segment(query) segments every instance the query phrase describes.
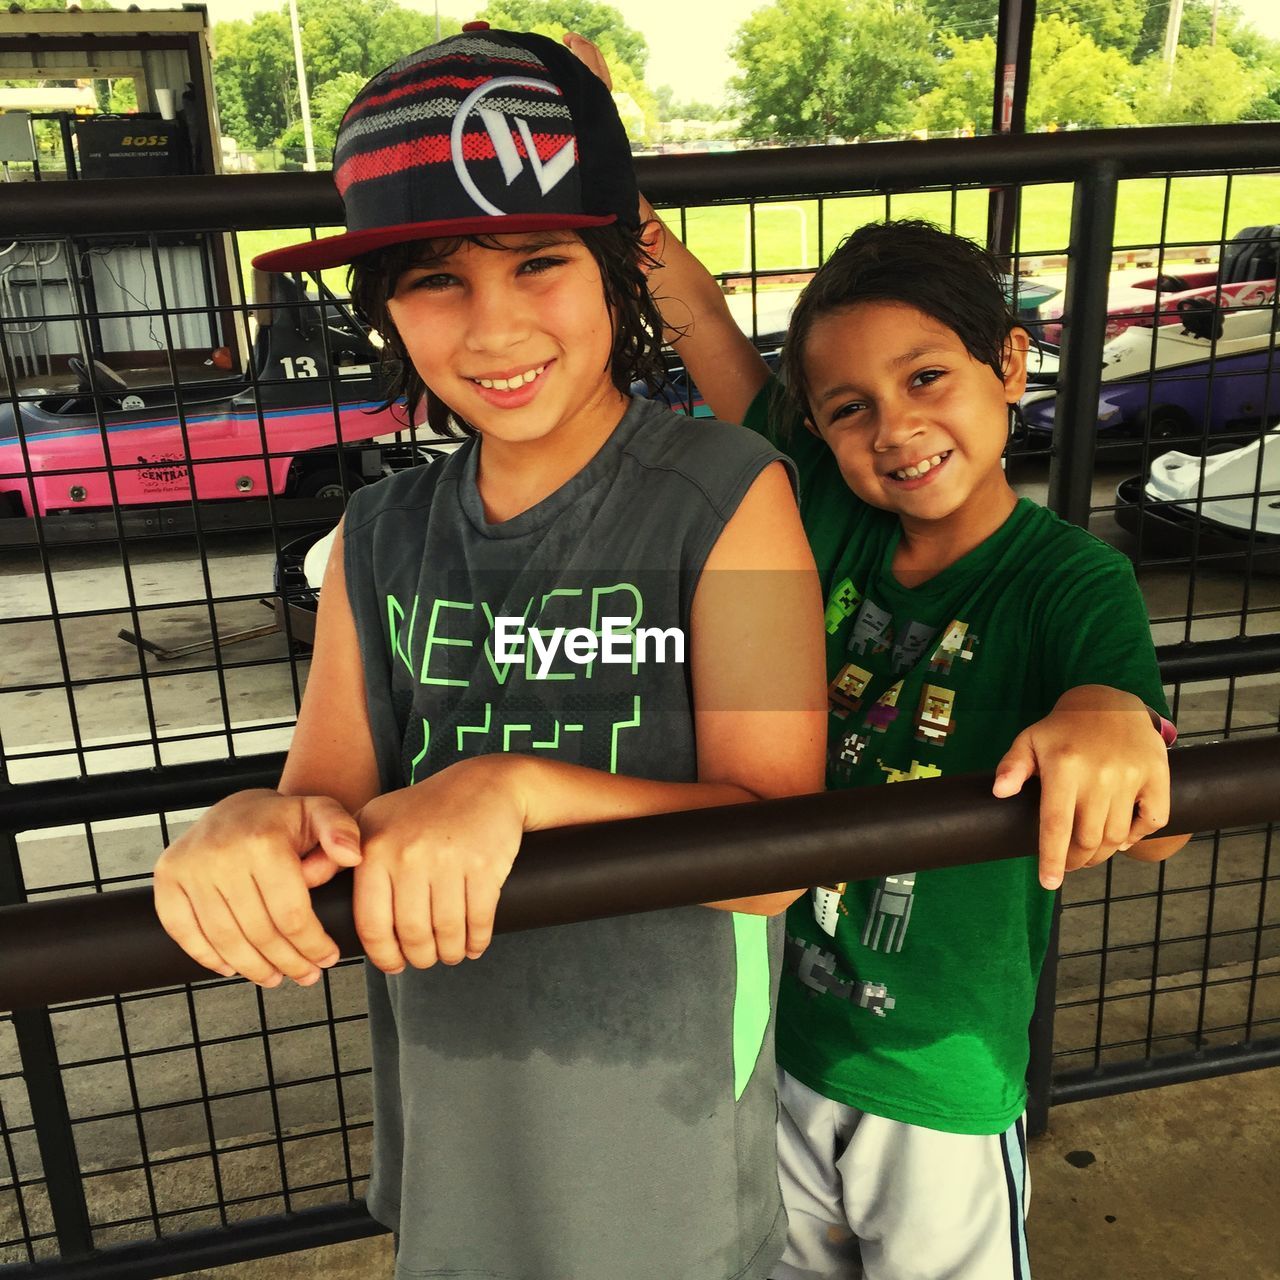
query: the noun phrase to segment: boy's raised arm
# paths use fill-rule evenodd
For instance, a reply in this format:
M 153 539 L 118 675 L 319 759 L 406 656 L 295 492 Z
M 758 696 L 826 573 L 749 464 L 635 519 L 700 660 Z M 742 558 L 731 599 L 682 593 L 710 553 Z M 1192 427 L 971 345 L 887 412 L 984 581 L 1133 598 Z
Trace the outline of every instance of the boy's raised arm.
M 703 265 L 657 215 L 647 200 L 641 197 L 641 217 L 647 222 L 646 241 L 651 244 L 650 252 L 662 264 L 650 281 L 651 292 L 663 315 L 665 340 L 676 350 L 716 418 L 739 423 L 769 377 L 769 367 L 732 317 L 720 286 Z
M 731 315 L 721 289 L 710 273 L 658 216 L 643 196 L 640 205 L 641 220 L 647 224 L 645 239 L 650 253 L 661 265 L 650 279 L 650 290 L 661 311 L 665 327 L 664 338 L 675 348 L 715 416 L 727 422 L 742 422 L 745 412 L 769 378 L 768 367 Z M 592 42 L 574 32 L 565 35 L 564 44 L 611 89 L 611 78 L 602 54 Z

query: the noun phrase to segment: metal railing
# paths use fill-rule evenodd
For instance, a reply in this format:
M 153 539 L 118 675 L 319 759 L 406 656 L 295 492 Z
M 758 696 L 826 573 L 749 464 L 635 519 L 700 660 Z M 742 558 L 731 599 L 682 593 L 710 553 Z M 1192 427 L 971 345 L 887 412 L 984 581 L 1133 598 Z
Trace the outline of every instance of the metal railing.
M 169 969 L 140 890 L 112 924 L 117 887 L 137 883 L 181 816 L 240 786 L 270 783 L 302 680 L 289 630 L 265 649 L 229 650 L 218 628 L 242 623 L 264 591 L 226 582 L 215 536 L 227 509 L 188 504 L 202 589 L 149 599 L 145 583 L 154 558 L 116 510 L 118 566 L 100 557 L 82 568 L 39 518 L 19 600 L 0 619 L 0 648 L 9 662 L 0 691 L 0 947 L 24 939 L 0 983 L 67 1004 L 0 1015 L 0 1276 L 156 1276 L 376 1232 L 360 1207 L 368 1085 L 353 967 L 340 966 L 312 993 L 264 997 L 241 984 L 214 981 L 165 993 L 104 999 L 55 985 L 80 961 L 48 941 L 50 928 L 92 957 L 98 932 L 136 946 L 132 979 L 94 959 L 98 992 L 195 977 Z M 1197 528 L 1185 549 L 1152 555 L 1145 507 L 1130 551 L 1149 599 L 1164 672 L 1185 743 L 1239 737 L 1242 742 L 1178 752 L 1178 804 L 1191 796 L 1182 768 L 1205 761 L 1197 825 L 1225 826 L 1162 868 L 1116 869 L 1067 881 L 1059 969 L 1047 966 L 1033 1049 L 1033 1125 L 1056 1102 L 1277 1062 L 1276 959 L 1280 947 L 1269 809 L 1232 808 L 1274 772 L 1280 601 L 1264 571 L 1272 551 L 1255 533 L 1221 552 Z M 893 215 L 911 192 L 926 192 L 943 221 L 961 224 L 965 200 L 999 184 L 1023 196 L 1041 183 L 1072 184 L 1072 220 L 1060 244 L 1016 240 L 1010 266 L 1068 250 L 1062 386 L 1052 439 L 1044 453 L 1010 460 L 1060 514 L 1110 536 L 1112 503 L 1096 489 L 1115 446 L 1098 433 L 1099 351 L 1106 333 L 1110 268 L 1129 181 L 1150 177 L 1164 186 L 1155 260 L 1164 267 L 1177 182 L 1217 173 L 1226 184 L 1219 235 L 1192 237 L 1227 246 L 1233 185 L 1260 170 L 1280 172 L 1280 126 L 1234 126 L 987 138 L 639 159 L 641 187 L 686 232 L 697 231 L 696 209 L 746 202 L 751 283 L 741 313 L 745 327 L 764 333 L 776 309 L 769 285 L 810 264 L 765 254 L 759 215 L 773 201 L 803 201 L 818 259 L 828 254 L 855 198 Z M 233 236 L 230 270 L 243 271 L 237 236 L 262 228 L 329 227 L 341 214 L 326 174 L 287 174 L 137 183 L 11 185 L 0 208 L 0 238 L 82 239 L 89 234 L 156 238 L 191 233 Z M 165 664 L 140 649 L 130 663 L 86 662 L 82 636 L 118 617 L 136 632 L 177 619 L 212 640 L 212 657 Z M 998 823 L 1027 823 L 1027 802 L 992 807 L 957 778 L 918 791 L 937 822 L 969 824 L 986 849 Z M 19 698 L 64 709 L 66 743 L 14 733 Z M 165 722 L 165 688 L 217 707 L 222 721 L 206 728 Z M 118 575 L 122 588 L 105 602 L 67 606 L 67 590 L 87 573 Z M 236 696 L 259 679 L 279 685 L 248 728 Z M 141 710 L 125 733 L 111 718 L 107 695 L 136 690 Z M 170 1183 L 178 1170 L 203 1171 L 210 1195 L 183 1198 Z M 926 812 L 878 791 L 858 798 L 860 817 L 872 801 L 924 821 Z M 781 808 L 791 824 L 832 817 L 803 803 Z M 714 860 L 714 820 L 695 820 L 696 844 Z M 156 1083 L 154 1066 L 180 1060 L 182 1087 Z M 1131 440 L 1144 471 L 1159 441 Z M 151 825 L 115 831 L 112 822 L 154 813 Z M 278 560 L 283 540 L 275 527 L 264 553 Z M 331 1143 L 324 1159 L 301 1159 L 317 1143 Z M 238 1159 L 268 1166 L 242 1178 Z M 913 848 L 895 817 L 894 845 Z M 1112 1031 L 1115 1010 L 1138 1012 Z M 27 655 L 52 653 L 48 672 Z M 513 879 L 503 909 L 523 891 Z M 253 307 L 230 308 L 241 325 Z M 590 883 L 591 860 L 574 864 Z M 0 355 L 9 328 L 0 316 Z

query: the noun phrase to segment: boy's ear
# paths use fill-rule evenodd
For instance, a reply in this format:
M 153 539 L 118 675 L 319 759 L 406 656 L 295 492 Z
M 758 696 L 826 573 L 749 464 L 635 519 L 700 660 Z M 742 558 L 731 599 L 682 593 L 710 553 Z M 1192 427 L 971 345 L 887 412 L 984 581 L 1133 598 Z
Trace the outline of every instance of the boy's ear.
M 1003 380 L 1006 402 L 1012 404 L 1019 400 L 1026 390 L 1028 355 L 1031 340 L 1029 332 L 1021 327 L 1014 327 L 1006 338 L 1002 356 Z

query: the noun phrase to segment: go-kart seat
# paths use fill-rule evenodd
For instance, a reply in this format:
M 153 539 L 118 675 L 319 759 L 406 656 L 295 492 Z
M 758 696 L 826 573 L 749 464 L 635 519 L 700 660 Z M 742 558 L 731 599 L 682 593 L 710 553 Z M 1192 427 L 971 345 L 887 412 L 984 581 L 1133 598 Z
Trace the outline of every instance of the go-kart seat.
M 1184 332 L 1194 337 L 1209 340 L 1221 339 L 1224 329 L 1222 310 L 1211 299 L 1200 297 L 1181 298 L 1177 304 L 1177 309 Z
M 1275 278 L 1280 260 L 1280 224 L 1247 227 L 1235 234 L 1225 248 L 1219 270 L 1219 283 L 1226 284 Z

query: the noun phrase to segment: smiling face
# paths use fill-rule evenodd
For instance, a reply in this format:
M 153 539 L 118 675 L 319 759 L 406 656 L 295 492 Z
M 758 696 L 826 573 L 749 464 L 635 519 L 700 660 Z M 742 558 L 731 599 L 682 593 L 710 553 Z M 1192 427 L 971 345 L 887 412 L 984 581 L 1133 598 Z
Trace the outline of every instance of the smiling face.
M 995 530 L 1007 516 L 1014 502 L 1000 463 L 1008 432 L 1008 408 L 1025 388 L 1026 333 L 1016 329 L 1011 336 L 1003 381 L 990 367 L 974 358 L 954 331 L 913 306 L 898 302 L 866 301 L 816 317 L 808 333 L 802 356 L 815 428 L 832 450 L 847 484 L 863 501 L 898 514 L 909 534 L 941 521 L 955 526 L 968 542 Z
M 626 399 L 611 383 L 609 366 L 613 335 L 600 269 L 588 248 L 571 232 L 494 236 L 493 249 L 465 240 L 447 257 L 428 258 L 400 274 L 386 307 L 408 356 L 428 388 L 495 445 L 534 446 L 544 442 L 577 442 L 587 449 L 602 441 L 619 419 Z

